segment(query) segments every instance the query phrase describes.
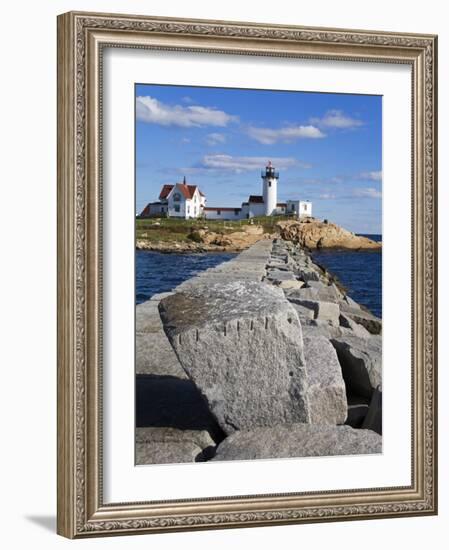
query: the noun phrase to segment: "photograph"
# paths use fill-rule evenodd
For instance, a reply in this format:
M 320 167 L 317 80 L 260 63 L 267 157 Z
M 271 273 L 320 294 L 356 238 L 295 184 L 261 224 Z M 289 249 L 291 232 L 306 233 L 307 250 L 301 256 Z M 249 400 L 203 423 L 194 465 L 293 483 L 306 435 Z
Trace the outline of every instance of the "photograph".
M 68 12 L 58 16 L 57 157 L 57 363 L 57 532 L 65 537 L 75 538 L 303 524 L 434 515 L 438 513 L 437 376 L 437 35 L 406 28 L 375 30 L 349 22 L 333 27 L 269 21 L 207 19 L 179 16 L 115 14 L 108 12 Z
M 138 83 L 134 85 L 135 183 L 135 465 L 149 465 L 368 455 L 382 454 L 382 121 L 383 97 L 379 95 Z M 268 86 L 277 86 L 267 75 Z

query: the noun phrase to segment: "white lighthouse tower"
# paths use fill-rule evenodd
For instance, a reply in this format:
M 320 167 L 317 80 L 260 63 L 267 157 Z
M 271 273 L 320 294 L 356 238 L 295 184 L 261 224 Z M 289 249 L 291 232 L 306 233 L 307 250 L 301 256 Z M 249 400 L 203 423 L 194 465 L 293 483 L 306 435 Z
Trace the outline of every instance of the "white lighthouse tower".
M 263 197 L 265 209 L 265 215 L 268 216 L 274 215 L 277 207 L 277 182 L 279 177 L 279 173 L 275 171 L 274 167 L 272 165 L 271 161 L 269 161 L 264 171 L 262 171 L 261 176 L 263 180 Z

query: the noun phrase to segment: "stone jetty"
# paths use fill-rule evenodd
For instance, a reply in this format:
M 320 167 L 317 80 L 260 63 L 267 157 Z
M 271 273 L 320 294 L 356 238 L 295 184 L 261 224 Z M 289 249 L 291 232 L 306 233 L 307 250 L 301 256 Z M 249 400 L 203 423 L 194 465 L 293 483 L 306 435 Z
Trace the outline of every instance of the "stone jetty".
M 376 453 L 382 450 L 381 430 L 382 364 L 381 321 L 349 297 L 336 283 L 333 276 L 314 263 L 312 257 L 300 245 L 277 238 L 260 240 L 231 260 L 205 271 L 181 284 L 171 292 L 157 295 L 136 307 L 136 462 L 140 464 L 289 457 Z

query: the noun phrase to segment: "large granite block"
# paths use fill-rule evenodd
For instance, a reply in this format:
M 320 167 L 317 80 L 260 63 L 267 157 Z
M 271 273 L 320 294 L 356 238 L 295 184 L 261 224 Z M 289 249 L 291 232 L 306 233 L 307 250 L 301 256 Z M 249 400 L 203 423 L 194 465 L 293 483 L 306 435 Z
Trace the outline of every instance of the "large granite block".
M 344 378 L 349 390 L 353 393 L 370 398 L 374 389 L 382 385 L 382 341 L 380 336 L 372 336 L 368 338 L 360 338 L 353 336 L 344 336 L 346 337 L 335 338 L 331 340 L 336 350 L 341 365 Z
M 308 394 L 310 410 L 311 423 L 318 424 L 343 424 L 347 417 L 347 404 L 346 389 L 336 351 L 328 339 L 323 336 L 304 337 L 304 351 L 307 368 L 309 388 Z
M 225 432 L 284 423 L 309 422 L 310 416 L 307 394 L 307 375 L 304 359 L 301 326 L 297 315 L 291 304 L 285 299 L 283 291 L 268 284 L 238 281 L 234 283 L 206 285 L 185 290 L 161 301 L 160 310 L 164 328 L 182 366 L 206 399 L 210 409 Z
M 297 424 L 288 426 L 277 426 L 255 429 L 251 431 L 239 431 L 226 438 L 218 447 L 214 460 L 241 460 L 321 456 L 373 454 L 382 452 L 382 437 L 374 431 L 363 429 L 354 429 L 348 425 L 338 426 L 311 424 Z

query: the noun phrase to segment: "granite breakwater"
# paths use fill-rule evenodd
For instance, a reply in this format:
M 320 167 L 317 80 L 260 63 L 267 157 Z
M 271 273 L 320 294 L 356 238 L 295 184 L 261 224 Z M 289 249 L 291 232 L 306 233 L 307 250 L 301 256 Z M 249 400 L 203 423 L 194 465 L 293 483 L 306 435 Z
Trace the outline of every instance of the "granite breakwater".
M 280 239 L 265 239 L 257 242 L 234 258 L 185 281 L 171 292 L 156 295 L 136 307 L 136 463 L 141 464 L 359 454 L 382 452 L 382 409 L 382 321 L 351 299 L 328 272 L 314 263 L 311 257 L 300 245 Z

